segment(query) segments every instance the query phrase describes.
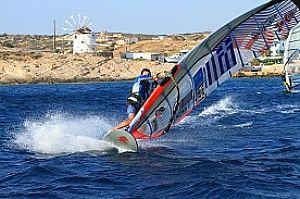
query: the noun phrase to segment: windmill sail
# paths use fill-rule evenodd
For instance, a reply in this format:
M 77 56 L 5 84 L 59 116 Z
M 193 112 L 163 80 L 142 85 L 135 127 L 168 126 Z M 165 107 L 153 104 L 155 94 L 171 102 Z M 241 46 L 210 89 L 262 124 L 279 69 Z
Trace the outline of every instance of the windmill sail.
M 286 90 L 289 92 L 293 90 L 295 90 L 300 89 L 300 23 L 299 23 L 293 28 L 292 28 L 287 39 L 285 47 L 284 56 L 284 61 L 285 65 L 284 66 L 284 70 L 285 74 L 283 79 L 284 81 L 284 85 L 286 86 Z
M 254 58 L 265 52 L 277 41 L 286 39 L 289 32 L 300 20 L 300 2 L 297 0 L 273 0 L 258 7 L 240 16 L 216 31 L 209 36 L 194 48 L 180 60 L 178 64 L 172 69 L 170 77 L 166 77 L 162 83 L 156 88 L 140 110 L 133 121 L 132 121 L 128 130 L 138 139 L 148 139 L 158 137 L 167 132 L 187 115 L 196 107 L 200 105 L 201 101 L 206 97 L 222 83 Z

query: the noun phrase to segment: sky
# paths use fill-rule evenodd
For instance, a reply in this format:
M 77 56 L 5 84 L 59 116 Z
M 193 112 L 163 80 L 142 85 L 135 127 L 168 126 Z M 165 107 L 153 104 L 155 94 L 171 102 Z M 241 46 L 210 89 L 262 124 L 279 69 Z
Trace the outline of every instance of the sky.
M 66 20 L 72 23 L 71 15 L 79 16 L 88 16 L 87 21 L 92 23 L 91 28 L 94 32 L 104 31 L 113 32 L 153 34 L 175 34 L 196 32 L 209 31 L 214 31 L 236 17 L 264 3 L 269 0 L 172 0 L 77 0 L 1 0 L 0 15 L 0 34 L 6 33 L 11 34 L 41 34 L 52 35 L 54 20 L 56 21 L 57 34 L 63 34 L 68 33 L 63 30 Z

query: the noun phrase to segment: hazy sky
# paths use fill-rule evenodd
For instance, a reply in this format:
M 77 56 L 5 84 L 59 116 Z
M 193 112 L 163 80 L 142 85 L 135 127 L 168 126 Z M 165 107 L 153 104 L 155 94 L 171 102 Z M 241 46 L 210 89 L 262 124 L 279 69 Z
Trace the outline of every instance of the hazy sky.
M 211 31 L 216 29 L 243 13 L 261 4 L 268 2 L 268 0 L 171 0 L 1 0 L 0 15 L 0 34 L 4 33 L 17 34 L 52 34 L 53 30 L 53 21 L 56 20 L 58 34 L 64 34 L 63 28 L 65 19 L 72 21 L 70 17 L 72 13 L 79 13 L 83 16 L 88 16 L 88 21 L 94 23 L 91 27 L 93 31 L 105 30 L 111 32 L 143 33 L 156 34 L 170 34 L 205 31 L 209 30 Z

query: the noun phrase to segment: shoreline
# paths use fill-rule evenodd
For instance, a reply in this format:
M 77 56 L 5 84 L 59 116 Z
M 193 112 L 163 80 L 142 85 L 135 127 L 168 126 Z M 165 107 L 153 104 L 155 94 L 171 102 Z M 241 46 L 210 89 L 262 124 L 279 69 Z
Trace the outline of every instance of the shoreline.
M 93 78 L 93 79 L 81 77 L 83 78 L 74 79 L 70 79 L 66 80 L 66 79 L 53 78 L 49 80 L 50 79 L 36 80 L 23 80 L 25 81 L 13 79 L 14 80 L 6 82 L 2 82 L 1 81 L 0 86 L 4 86 L 25 85 L 39 85 L 64 84 L 73 84 L 98 83 L 119 82 L 128 81 L 132 81 L 136 78 L 135 77 L 123 78 Z M 242 74 L 236 73 L 238 74 L 233 75 L 232 78 L 265 78 L 280 77 L 281 75 L 282 74 L 278 74 L 258 75 L 253 74 L 251 75 L 246 75 L 242 73 Z
M 170 70 L 175 64 L 160 63 L 151 61 L 138 60 L 140 61 L 123 59 L 119 58 L 109 59 L 89 54 L 80 55 L 66 54 L 40 53 L 38 57 L 34 54 L 26 55 L 26 58 L 23 54 L 19 55 L 11 53 L 9 55 L 1 59 L 0 60 L 0 85 L 21 84 L 32 84 L 45 83 L 49 84 L 60 83 L 77 83 L 92 82 L 115 81 L 120 81 L 133 80 L 140 72 L 142 68 L 149 68 L 152 72 L 153 75 Z
M 156 61 L 134 60 L 115 58 L 109 59 L 94 55 L 88 54 L 82 54 L 78 55 L 68 54 L 38 53 L 19 52 L 15 53 L 4 53 L 0 54 L 0 85 L 36 84 L 52 84 L 75 83 L 87 83 L 106 82 L 127 81 L 134 80 L 143 68 L 149 68 L 153 75 L 171 70 L 175 64 L 171 63 L 160 63 Z M 263 67 L 261 71 L 240 71 L 232 77 L 269 77 L 280 76 L 283 71 L 283 66 L 279 64 Z

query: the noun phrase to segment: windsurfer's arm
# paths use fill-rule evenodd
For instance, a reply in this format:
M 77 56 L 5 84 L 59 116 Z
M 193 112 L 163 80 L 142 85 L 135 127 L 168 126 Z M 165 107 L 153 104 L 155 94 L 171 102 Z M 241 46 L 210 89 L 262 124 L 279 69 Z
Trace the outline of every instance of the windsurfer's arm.
M 161 76 L 161 73 L 157 73 L 155 76 L 143 75 L 141 75 L 136 78 L 136 82 L 140 82 L 144 80 L 150 80 L 159 81 L 157 80 L 162 79 L 165 77 Z
M 139 76 L 138 76 L 136 81 L 140 82 L 146 80 L 151 80 L 154 78 L 152 76 L 146 75 L 141 75 Z
M 133 113 L 129 114 L 128 118 L 116 126 L 111 129 L 110 131 L 114 131 L 125 127 L 129 126 L 129 125 L 133 119 L 134 119 L 135 115 L 136 114 Z

